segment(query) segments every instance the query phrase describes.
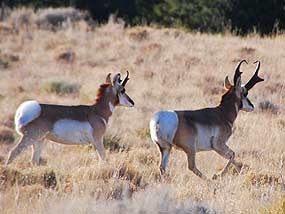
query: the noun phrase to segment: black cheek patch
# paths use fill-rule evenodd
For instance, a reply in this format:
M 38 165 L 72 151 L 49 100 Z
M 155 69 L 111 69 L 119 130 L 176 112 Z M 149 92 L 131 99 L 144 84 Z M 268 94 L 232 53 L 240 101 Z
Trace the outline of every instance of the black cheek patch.
M 252 107 L 254 108 L 254 106 L 248 98 L 247 100 Z

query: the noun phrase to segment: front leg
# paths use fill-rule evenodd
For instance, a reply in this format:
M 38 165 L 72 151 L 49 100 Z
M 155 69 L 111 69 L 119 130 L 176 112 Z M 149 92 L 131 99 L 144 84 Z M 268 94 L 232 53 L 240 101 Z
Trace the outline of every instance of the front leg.
M 214 148 L 215 151 L 223 157 L 227 159 L 228 159 L 228 161 L 226 165 L 219 174 L 219 175 L 224 176 L 228 171 L 230 164 L 234 164 L 234 165 L 238 172 L 241 168 L 241 164 L 236 161 L 235 160 L 235 153 L 225 144 L 216 144 Z M 213 179 L 215 179 L 219 176 L 214 174 Z
M 106 157 L 105 158 L 106 154 L 105 156 L 105 150 L 103 142 L 103 137 L 98 140 L 96 140 L 92 143 L 95 147 L 99 156 L 102 161 L 105 161 Z

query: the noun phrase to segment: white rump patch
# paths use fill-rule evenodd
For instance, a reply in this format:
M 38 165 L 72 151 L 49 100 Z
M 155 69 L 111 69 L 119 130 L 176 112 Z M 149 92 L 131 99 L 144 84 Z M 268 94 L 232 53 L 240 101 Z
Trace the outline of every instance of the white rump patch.
M 53 127 L 52 133 L 58 138 L 62 141 L 66 142 L 66 144 L 85 144 L 92 143 L 93 141 L 93 129 L 91 126 L 89 122 L 81 122 L 76 120 L 66 119 L 61 119 L 56 122 Z
M 19 133 L 21 133 L 20 131 L 21 127 L 25 126 L 29 123 L 35 119 L 40 116 L 41 112 L 41 108 L 39 103 L 37 101 L 33 100 L 31 101 L 26 101 L 21 104 L 18 108 L 16 112 L 14 120 L 15 124 L 16 131 Z
M 157 135 L 159 127 L 157 122 L 155 119 L 151 118 L 149 126 L 150 130 L 150 133 L 152 141 L 157 142 L 158 142 L 158 137 Z
M 178 124 L 178 117 L 176 112 L 172 111 L 160 111 L 155 114 L 151 119 L 150 124 L 150 132 L 152 140 L 158 142 L 159 140 L 160 139 L 169 143 L 173 143 L 173 140 L 177 130 Z

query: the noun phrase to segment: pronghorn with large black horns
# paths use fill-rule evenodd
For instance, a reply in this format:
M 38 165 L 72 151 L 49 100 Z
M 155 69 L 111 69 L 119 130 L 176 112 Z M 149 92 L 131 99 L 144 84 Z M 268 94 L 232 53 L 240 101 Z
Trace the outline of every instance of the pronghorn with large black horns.
M 224 82 L 225 89 L 227 90 L 223 96 L 222 96 L 220 104 L 216 107 L 200 109 L 201 110 L 171 111 L 159 111 L 151 118 L 150 125 L 150 131 L 152 140 L 157 146 L 159 150 L 161 158 L 160 163 L 160 171 L 163 176 L 165 172 L 172 146 L 175 146 L 181 149 L 187 154 L 188 162 L 188 168 L 194 172 L 198 176 L 204 179 L 207 178 L 196 168 L 195 159 L 196 152 L 213 150 L 229 161 L 219 175 L 224 175 L 227 171 L 231 163 L 239 170 L 241 169 L 241 164 L 235 160 L 235 154 L 226 144 L 229 138 L 232 134 L 232 130 L 233 124 L 238 114 L 239 110 L 250 112 L 254 110 L 254 106 L 247 97 L 249 90 L 257 83 L 264 80 L 257 75 L 260 67 L 260 63 L 258 60 L 256 71 L 254 75 L 245 86 L 241 86 L 241 76 L 240 67 L 242 63 L 247 61 L 242 60 L 238 65 L 235 71 L 234 80 L 234 85 L 231 84 L 227 75 Z M 213 178 L 218 177 L 215 174 Z
M 70 106 L 58 105 L 42 104 L 35 101 L 27 101 L 21 104 L 18 108 L 15 115 L 15 124 L 16 130 L 21 136 L 19 141 L 9 154 L 6 164 L 10 163 L 23 151 L 28 147 L 32 145 L 32 163 L 39 164 L 41 152 L 45 139 L 64 144 L 93 144 L 96 148 L 99 155 L 103 161 L 105 158 L 105 151 L 103 143 L 103 138 L 106 131 L 108 121 L 116 106 L 122 106 L 133 107 L 135 102 L 125 93 L 125 85 L 129 79 L 128 77 L 129 73 L 127 71 L 127 76 L 122 82 L 120 74 L 116 74 L 111 83 L 111 74 L 108 74 L 105 82 L 99 87 L 95 105 L 88 105 Z

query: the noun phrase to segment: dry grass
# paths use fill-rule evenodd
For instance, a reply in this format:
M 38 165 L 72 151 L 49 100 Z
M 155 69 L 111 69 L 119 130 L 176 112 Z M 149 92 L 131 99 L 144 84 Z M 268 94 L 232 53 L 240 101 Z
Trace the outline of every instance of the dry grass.
M 0 110 L 1 130 L 10 130 L 6 126 L 12 128 L 11 117 L 22 100 L 35 99 L 41 102 L 71 105 L 92 103 L 95 98 L 97 88 L 104 80 L 107 73 L 130 71 L 130 80 L 127 86 L 127 91 L 137 104 L 134 109 L 118 108 L 111 119 L 106 140 L 108 165 L 99 164 L 98 157 L 91 146 L 64 146 L 47 142 L 43 155 L 42 165 L 36 168 L 29 165 L 30 151 L 26 151 L 12 164 L 7 167 L 0 165 L 0 213 L 144 213 L 227 213 L 284 212 L 285 144 L 285 108 L 285 72 L 285 35 L 272 38 L 261 38 L 255 35 L 242 38 L 226 35 L 213 35 L 188 33 L 175 29 L 156 29 L 147 27 L 125 28 L 122 23 L 110 22 L 92 30 L 84 21 L 54 32 L 29 26 L 29 22 L 24 23 L 25 27 L 18 27 L 15 32 L 8 19 L 6 23 L 1 24 L 12 31 L 0 30 L 0 60 L 4 61 L 4 65 L 0 66 Z M 256 107 L 256 111 L 252 113 L 241 112 L 235 124 L 235 132 L 229 142 L 230 147 L 236 152 L 237 158 L 247 166 L 241 175 L 231 173 L 220 180 L 204 182 L 187 169 L 186 158 L 183 152 L 173 149 L 166 177 L 160 180 L 158 167 L 159 155 L 148 136 L 148 120 L 154 112 L 161 109 L 194 109 L 218 104 L 223 88 L 223 80 L 226 75 L 232 76 L 237 62 L 243 57 L 252 62 L 258 59 L 262 61 L 260 74 L 267 80 L 251 91 L 249 96 Z M 198 154 L 197 165 L 209 178 L 224 166 L 226 161 L 211 151 Z M 59 80 L 68 83 L 75 83 L 81 86 L 77 93 L 52 93 L 48 90 L 41 90 L 49 80 Z M 250 78 L 255 67 L 252 63 L 242 67 L 244 81 Z M 0 147 L 1 161 L 5 157 L 11 145 L 3 143 Z M 61 54 L 72 52 L 72 59 Z M 10 56 L 16 56 L 18 60 L 13 60 Z M 258 105 L 266 101 L 267 105 Z M 36 15 L 32 13 L 27 19 Z

